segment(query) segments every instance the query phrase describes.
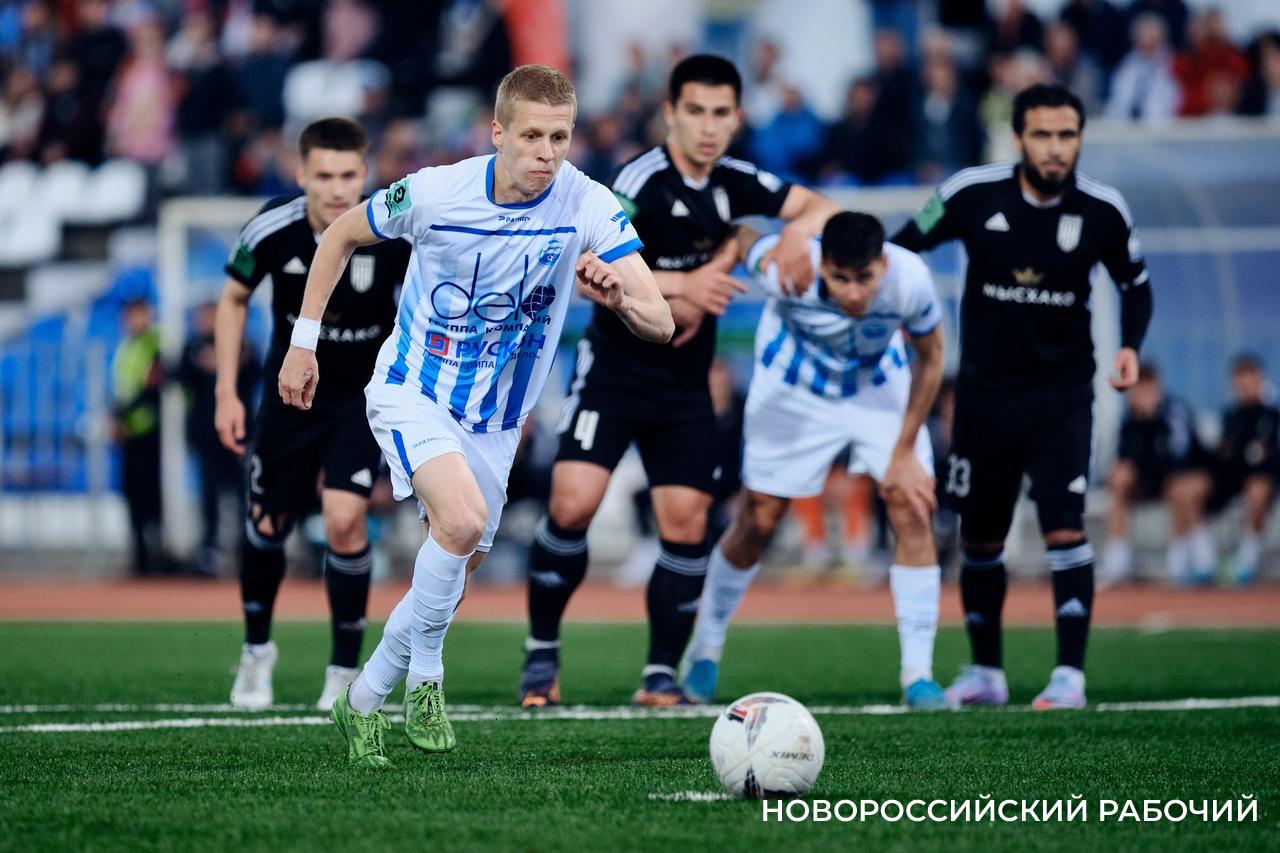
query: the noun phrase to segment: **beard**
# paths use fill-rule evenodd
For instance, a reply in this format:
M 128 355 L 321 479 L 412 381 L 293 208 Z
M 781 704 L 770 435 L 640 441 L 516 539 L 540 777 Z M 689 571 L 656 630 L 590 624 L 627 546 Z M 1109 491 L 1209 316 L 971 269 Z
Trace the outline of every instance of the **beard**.
M 1061 179 L 1051 179 L 1040 173 L 1024 154 L 1021 164 L 1022 171 L 1033 188 L 1047 195 L 1059 195 L 1068 187 L 1074 184 L 1075 178 L 1075 166 L 1074 162 Z

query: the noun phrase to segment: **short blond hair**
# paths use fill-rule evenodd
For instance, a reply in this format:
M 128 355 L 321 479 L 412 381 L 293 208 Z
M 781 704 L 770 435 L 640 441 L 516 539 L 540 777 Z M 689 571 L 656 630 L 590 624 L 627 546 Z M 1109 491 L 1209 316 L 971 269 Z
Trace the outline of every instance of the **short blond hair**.
M 499 124 L 506 125 L 513 119 L 516 101 L 522 100 L 537 102 L 553 106 L 570 104 L 576 119 L 576 95 L 573 85 L 565 74 L 547 65 L 527 64 L 515 68 L 504 77 L 498 87 L 495 104 L 495 117 Z

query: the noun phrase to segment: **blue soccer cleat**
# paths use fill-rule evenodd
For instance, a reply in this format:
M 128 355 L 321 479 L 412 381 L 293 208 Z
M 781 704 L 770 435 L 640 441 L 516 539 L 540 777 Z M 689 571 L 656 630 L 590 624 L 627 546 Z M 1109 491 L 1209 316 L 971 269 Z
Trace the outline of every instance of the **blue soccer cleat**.
M 709 704 L 714 702 L 718 678 L 718 663 L 711 660 L 700 660 L 692 662 L 684 677 L 683 685 L 689 697 L 702 704 Z
M 936 681 L 921 678 L 916 680 L 906 687 L 904 691 L 904 702 L 908 708 L 915 710 L 945 710 L 951 707 L 946 695 L 942 688 Z

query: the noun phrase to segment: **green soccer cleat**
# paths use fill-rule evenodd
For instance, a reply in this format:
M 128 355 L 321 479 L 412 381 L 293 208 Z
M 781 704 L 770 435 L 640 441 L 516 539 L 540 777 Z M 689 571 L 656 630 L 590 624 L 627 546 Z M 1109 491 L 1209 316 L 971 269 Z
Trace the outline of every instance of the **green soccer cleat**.
M 452 751 L 456 745 L 456 737 L 446 714 L 443 691 L 436 682 L 426 682 L 405 696 L 405 728 L 408 739 L 415 746 L 430 753 L 442 753 Z
M 366 716 L 350 707 L 347 693 L 344 689 L 336 698 L 330 710 L 330 718 L 347 742 L 350 765 L 373 768 L 389 767 L 391 763 L 384 753 L 383 732 L 391 726 L 382 711 L 376 711 Z

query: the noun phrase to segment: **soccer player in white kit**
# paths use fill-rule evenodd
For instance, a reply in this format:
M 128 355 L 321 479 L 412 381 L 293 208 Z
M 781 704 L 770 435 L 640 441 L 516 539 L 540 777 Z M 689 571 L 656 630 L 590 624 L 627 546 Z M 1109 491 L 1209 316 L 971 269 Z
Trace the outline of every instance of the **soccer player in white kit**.
M 702 701 L 713 701 L 727 627 L 792 499 L 820 494 L 830 465 L 847 446 L 852 448 L 850 471 L 870 473 L 880 485 L 896 541 L 890 580 L 901 642 L 901 684 L 907 705 L 917 708 L 945 708 L 945 698 L 931 671 L 941 577 L 930 523 L 935 501 L 932 452 L 925 422 L 941 381 L 943 365 L 941 315 L 929 270 L 917 254 L 885 242 L 883 227 L 872 215 L 844 211 L 832 217 L 811 248 L 819 279 L 801 295 L 782 288 L 775 268 L 761 269 L 762 260 L 778 238 L 740 229 L 738 239 L 748 269 L 770 297 L 757 328 L 755 365 L 746 405 L 744 429 L 743 495 L 733 522 L 711 554 L 685 679 L 686 692 Z M 908 365 L 902 331 L 911 342 L 915 364 Z
M 285 403 L 308 409 L 319 377 L 314 351 L 328 299 L 354 247 L 407 235 L 415 244 L 394 330 L 382 347 L 366 395 L 369 423 L 390 465 L 396 499 L 416 496 L 430 531 L 415 560 L 411 590 L 393 610 L 380 643 L 347 693 L 334 703 L 331 717 L 347 741 L 352 764 L 386 766 L 382 734 L 389 725 L 379 708 L 396 685 L 407 677 L 406 732 L 412 744 L 428 752 L 448 752 L 457 743 L 443 706 L 443 639 L 463 592 L 467 571 L 477 566 L 491 545 L 506 497 L 506 484 L 522 425 L 548 377 L 574 285 L 589 298 L 615 311 L 632 332 L 648 340 L 665 343 L 675 331 L 670 311 L 640 254 L 642 244 L 613 194 L 566 162 L 577 104 L 571 82 L 548 66 L 528 65 L 513 70 L 499 85 L 491 134 L 498 154 L 421 170 L 372 195 L 367 204 L 343 215 L 324 233 L 310 270 L 299 319 L 278 381 Z

